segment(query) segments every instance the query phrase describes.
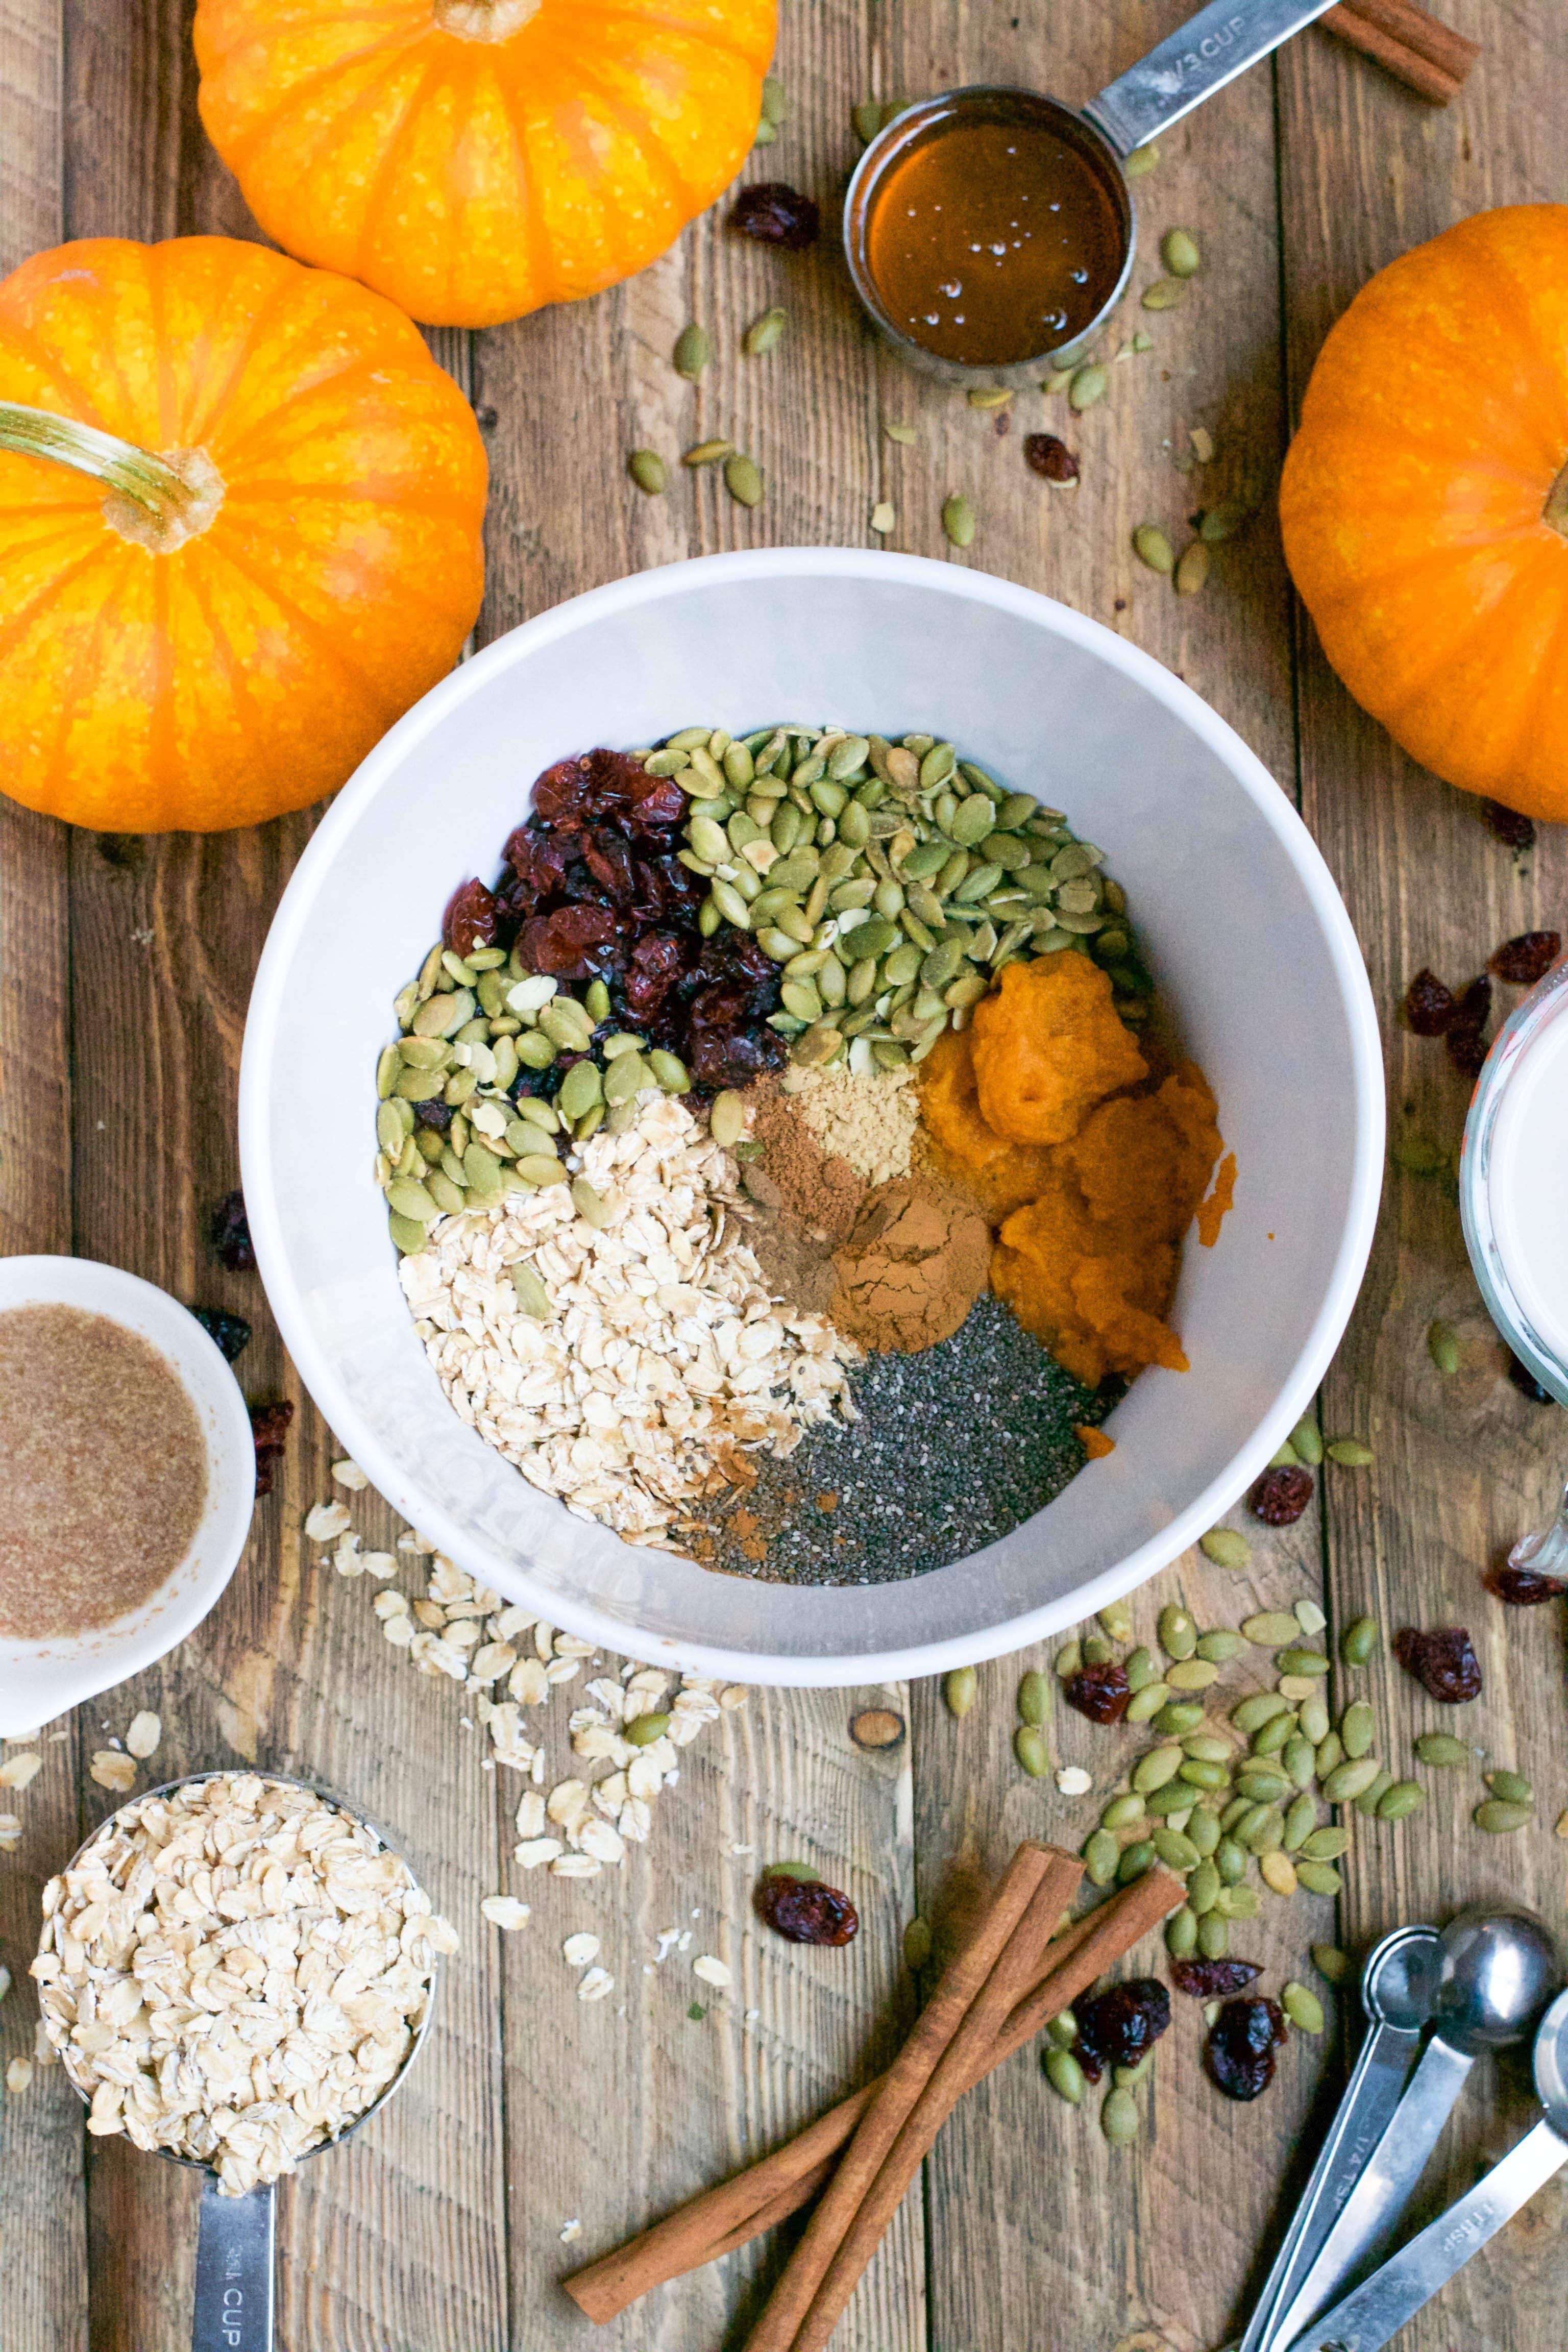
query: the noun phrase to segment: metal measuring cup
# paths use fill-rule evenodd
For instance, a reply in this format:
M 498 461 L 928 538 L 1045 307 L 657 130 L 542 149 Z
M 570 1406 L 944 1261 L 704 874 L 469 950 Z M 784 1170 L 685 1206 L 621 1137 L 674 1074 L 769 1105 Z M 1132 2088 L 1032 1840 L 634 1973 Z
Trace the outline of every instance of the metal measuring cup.
M 1097 333 L 1125 291 L 1136 252 L 1136 217 L 1124 160 L 1327 10 L 1333 0 L 1212 0 L 1203 9 L 1077 110 L 1045 94 L 1006 86 L 972 85 L 939 94 L 902 110 L 868 146 L 849 184 L 844 208 L 843 240 L 850 274 L 863 304 L 887 341 L 912 365 L 952 382 L 1020 386 L 1073 361 Z M 1080 157 L 1111 199 L 1121 229 L 1121 253 L 1113 285 L 1090 320 L 1060 347 L 1018 362 L 992 365 L 963 362 L 933 352 L 910 337 L 890 317 L 868 265 L 869 229 L 877 198 L 890 167 L 960 110 L 982 116 L 989 100 L 997 119 L 1048 128 Z
M 204 2161 L 162 2147 L 153 2153 L 205 2175 L 200 2206 L 192 2336 L 193 2352 L 273 2352 L 275 2338 L 275 2266 L 276 2182 L 265 2182 L 239 2197 L 220 2194 L 216 2171 Z M 300 2162 L 341 2144 L 373 2117 L 402 2084 L 424 2044 L 433 2013 L 439 1976 L 439 1954 L 431 1949 L 427 1998 L 398 2071 L 372 2103 L 340 2132 L 301 2153 Z M 250 1774 L 270 1786 L 307 1791 L 371 1834 L 379 1848 L 397 1856 L 416 1891 L 420 1885 L 397 1847 L 370 1818 L 327 1787 L 272 1771 Z M 240 1775 L 233 1771 L 189 1774 L 141 1793 L 132 1802 L 173 1796 L 182 1789 Z M 119 1811 L 106 1817 L 77 1850 L 61 1876 L 74 1869 L 119 1819 Z M 77 2082 L 66 2053 L 61 2052 L 66 2075 L 86 2105 L 91 2095 Z

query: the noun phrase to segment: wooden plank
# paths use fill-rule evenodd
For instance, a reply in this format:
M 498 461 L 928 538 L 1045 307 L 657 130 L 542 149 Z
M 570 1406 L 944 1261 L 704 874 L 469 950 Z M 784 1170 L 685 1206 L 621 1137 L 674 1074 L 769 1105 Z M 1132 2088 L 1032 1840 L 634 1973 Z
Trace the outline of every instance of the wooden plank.
M 1550 1827 L 1561 1805 L 1562 1664 L 1557 1629 L 1500 1608 L 1479 1588 L 1479 1571 L 1551 1508 L 1563 1477 L 1562 1415 L 1518 1395 L 1468 1271 L 1457 1210 L 1439 1186 L 1391 1170 L 1377 1244 L 1359 1309 L 1325 1391 L 1326 1421 L 1365 1434 L 1378 1455 L 1372 1471 L 1329 1484 L 1330 1594 L 1339 1616 L 1370 1608 L 1386 1625 L 1468 1623 L 1486 1672 L 1486 1695 L 1455 1717 L 1384 1659 L 1371 1691 L 1401 1761 L 1414 1735 L 1441 1723 L 1533 1779 L 1542 1793 L 1539 1827 L 1510 1841 L 1488 1841 L 1468 1818 L 1481 1790 L 1476 1774 L 1428 1775 L 1430 1804 L 1402 1829 L 1358 1835 L 1344 1902 L 1346 1936 L 1363 1942 L 1401 1919 L 1445 1916 L 1459 1901 L 1521 1897 L 1562 1927 L 1563 1871 Z M 1560 196 L 1559 145 L 1568 84 L 1558 10 L 1534 0 L 1500 22 L 1474 0 L 1458 0 L 1442 13 L 1462 32 L 1493 44 L 1458 104 L 1440 114 L 1405 100 L 1331 42 L 1300 43 L 1282 60 L 1279 88 L 1290 388 L 1298 404 L 1322 333 L 1372 270 L 1477 208 Z M 1350 702 L 1304 626 L 1300 689 L 1305 810 L 1345 895 L 1365 950 L 1384 1032 L 1393 1131 L 1450 1145 L 1461 1132 L 1468 1089 L 1438 1046 L 1408 1036 L 1395 1015 L 1405 986 L 1423 963 L 1463 983 L 1503 937 L 1560 920 L 1568 873 L 1563 828 L 1543 826 L 1534 856 L 1517 861 L 1479 824 L 1475 805 L 1417 769 Z M 1560 2230 L 1568 2201 L 1555 2183 L 1400 2338 L 1414 2352 L 1446 2352 L 1457 2340 L 1513 2352 L 1556 2337 L 1568 2268 Z M 1524 2065 L 1483 2070 L 1448 2133 L 1420 2210 L 1433 2211 L 1518 2136 L 1531 2110 Z M 1446 1380 L 1432 1366 L 1424 1337 L 1434 1316 L 1453 1322 L 1464 1344 L 1462 1371 Z
M 0 1255 L 68 1253 L 72 1246 L 68 1063 L 69 960 L 63 827 L 0 798 Z M 9 2282 L 3 2335 L 16 2352 L 79 2352 L 88 2332 L 82 2109 L 58 2065 L 37 2068 L 30 2088 L 0 2105 L 0 2166 L 5 2170 Z M 58 0 L 0 0 L 0 275 L 59 239 L 61 217 L 61 33 Z M 0 1959 L 15 1980 L 0 2014 L 0 2063 L 33 2056 L 37 2008 L 26 1971 L 37 1945 L 41 1883 L 77 1843 L 76 1747 L 68 1724 L 37 1743 L 44 1768 L 24 1794 L 0 1791 L 0 1806 L 22 1820 L 22 1843 L 0 1868 Z M 9 1746 L 13 1759 L 34 1744 Z

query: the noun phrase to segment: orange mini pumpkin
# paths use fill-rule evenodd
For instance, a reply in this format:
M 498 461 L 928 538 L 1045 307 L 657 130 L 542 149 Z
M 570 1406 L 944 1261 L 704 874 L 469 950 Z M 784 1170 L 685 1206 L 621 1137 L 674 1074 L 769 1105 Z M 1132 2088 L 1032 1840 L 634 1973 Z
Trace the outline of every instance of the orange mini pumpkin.
M 1479 213 L 1404 256 L 1370 280 L 1330 333 L 1312 373 L 1281 482 L 1280 514 L 1289 567 L 1332 665 L 1352 694 L 1411 755 L 1452 783 L 1539 818 L 1568 821 L 1568 205 L 1542 204 Z
M 776 26 L 775 0 L 199 0 L 194 26 L 203 122 L 264 229 L 293 254 L 362 279 L 424 321 L 479 328 L 600 290 L 643 268 L 729 185 L 753 143 Z
M 150 247 L 112 239 L 81 241 L 34 257 L 0 285 L 0 788 L 28 807 L 112 832 L 205 831 L 255 824 L 331 793 L 397 717 L 453 665 L 482 596 L 486 454 L 470 408 L 407 320 L 375 294 L 247 242 L 201 236 Z

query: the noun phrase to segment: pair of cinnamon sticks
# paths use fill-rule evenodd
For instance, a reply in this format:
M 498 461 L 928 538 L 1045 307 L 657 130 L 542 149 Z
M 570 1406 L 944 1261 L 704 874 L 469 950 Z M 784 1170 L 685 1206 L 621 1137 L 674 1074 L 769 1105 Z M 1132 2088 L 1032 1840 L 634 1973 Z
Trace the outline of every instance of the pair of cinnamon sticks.
M 843 2101 L 773 2155 L 689 2202 L 637 2238 L 569 2278 L 565 2288 L 589 2317 L 603 2324 L 652 2288 L 728 2253 L 818 2197 L 815 2211 L 748 2344 L 747 2352 L 820 2352 L 945 2119 L 964 2093 L 1028 2041 L 1184 1899 L 1180 1880 L 1157 1868 L 1067 1928 L 1059 1924 L 1081 1878 L 1081 1862 L 1058 1849 L 1031 1843 L 1020 1847 L 964 1946 L 945 1971 L 895 2063 L 878 2080 Z
M 1413 0 L 1341 0 L 1317 21 L 1326 29 L 1373 59 L 1433 105 L 1447 105 L 1457 96 L 1479 56 L 1479 47 L 1434 18 Z

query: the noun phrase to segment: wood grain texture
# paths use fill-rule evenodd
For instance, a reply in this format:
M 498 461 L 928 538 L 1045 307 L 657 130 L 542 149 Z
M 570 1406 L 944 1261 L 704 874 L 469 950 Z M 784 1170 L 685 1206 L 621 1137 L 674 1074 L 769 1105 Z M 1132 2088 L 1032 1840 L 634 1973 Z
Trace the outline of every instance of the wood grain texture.
M 1563 1413 L 1518 1394 L 1470 1275 L 1455 1204 L 1443 1186 L 1390 1169 L 1376 1245 L 1359 1307 L 1324 1391 L 1325 1421 L 1365 1435 L 1378 1458 L 1368 1473 L 1331 1475 L 1327 1486 L 1331 1607 L 1338 1619 L 1368 1608 L 1387 1625 L 1468 1624 L 1488 1685 L 1478 1704 L 1458 1710 L 1438 1706 L 1385 1657 L 1371 1691 L 1402 1769 L 1419 1731 L 1454 1728 L 1483 1751 L 1476 1772 L 1428 1773 L 1429 1804 L 1401 1829 L 1358 1836 L 1347 1874 L 1345 1935 L 1363 1943 L 1403 1918 L 1444 1916 L 1461 1900 L 1522 1898 L 1562 1929 L 1564 1854 L 1551 1828 L 1568 1794 L 1563 1773 L 1563 1658 L 1556 1612 L 1507 1612 L 1479 1588 L 1480 1570 L 1550 1509 L 1564 1474 Z M 1369 274 L 1411 245 L 1489 205 L 1561 199 L 1560 134 L 1568 86 L 1561 12 L 1541 0 L 1510 13 L 1504 48 L 1497 16 L 1473 1 L 1447 11 L 1458 30 L 1489 45 L 1460 103 L 1443 115 L 1384 102 L 1374 81 L 1329 43 L 1300 44 L 1279 60 L 1281 173 L 1290 400 L 1298 404 L 1321 334 Z M 1424 963 L 1464 984 L 1500 940 L 1527 928 L 1562 924 L 1568 866 L 1563 828 L 1543 825 L 1533 855 L 1516 860 L 1479 824 L 1475 804 L 1409 763 L 1341 689 L 1304 623 L 1299 663 L 1303 809 L 1345 895 L 1368 964 L 1384 1028 L 1392 1136 L 1457 1144 L 1470 1090 L 1437 1045 L 1410 1036 L 1396 1016 L 1405 986 Z M 1448 2352 L 1458 2341 L 1519 2352 L 1558 2337 L 1568 2265 L 1561 2234 L 1568 2200 L 1555 2182 L 1404 2334 L 1409 2352 Z M 1421 2217 L 1458 2194 L 1520 2134 L 1531 2111 L 1527 2068 L 1515 2055 L 1468 2094 L 1429 2175 Z M 1489 1840 L 1471 1824 L 1482 1764 L 1518 1768 L 1540 1790 L 1539 1823 L 1522 1836 Z M 1462 1370 L 1446 1380 L 1429 1360 L 1425 1333 L 1437 1316 L 1461 1333 Z M 1518 992 L 1499 987 L 1503 1012 Z

